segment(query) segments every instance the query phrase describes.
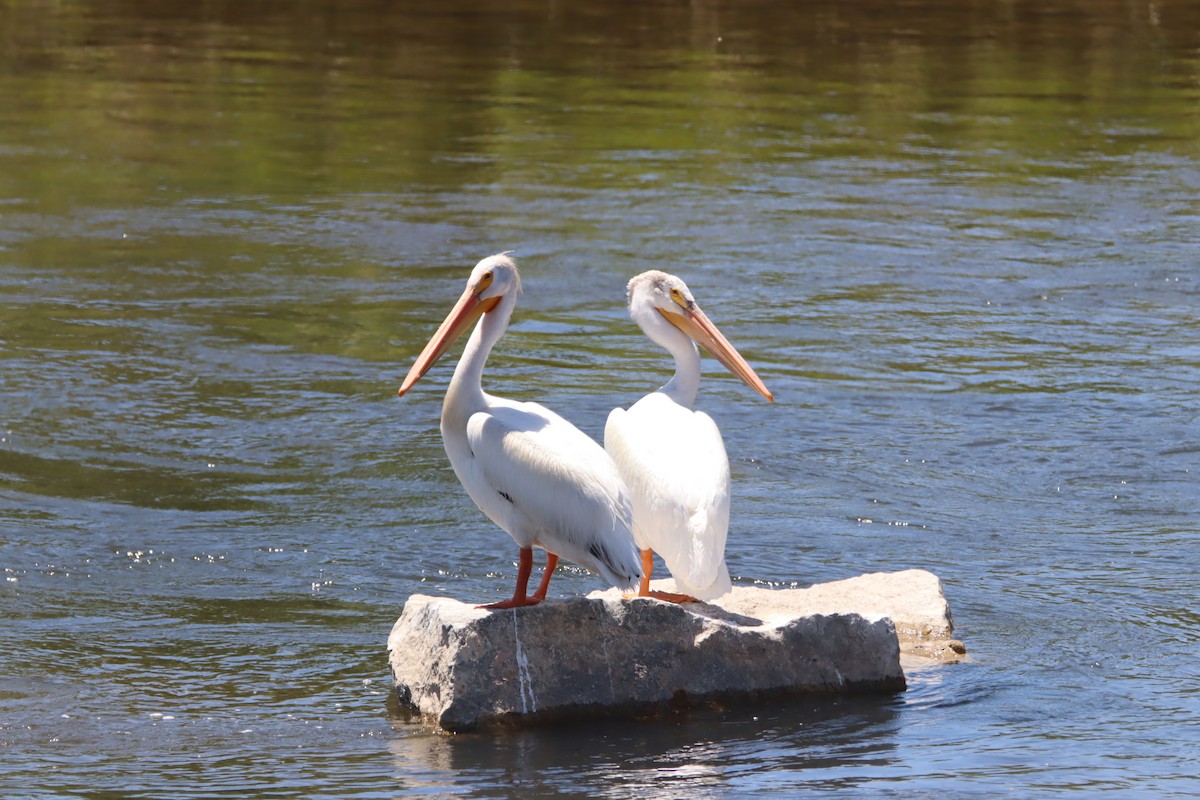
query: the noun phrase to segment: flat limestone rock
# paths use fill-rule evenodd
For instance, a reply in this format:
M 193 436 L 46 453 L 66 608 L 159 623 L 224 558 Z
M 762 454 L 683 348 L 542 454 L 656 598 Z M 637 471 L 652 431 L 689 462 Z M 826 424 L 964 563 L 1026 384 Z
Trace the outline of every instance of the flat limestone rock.
M 868 574 L 800 589 L 785 590 L 735 586 L 731 592 L 718 600 L 720 606 L 728 611 L 765 620 L 814 614 L 857 613 L 869 618 L 889 617 L 895 625 L 905 666 L 913 668 L 929 663 L 953 663 L 964 659 L 966 650 L 962 642 L 952 637 L 953 625 L 950 607 L 945 599 L 940 580 L 929 571 L 913 569 L 897 572 Z M 663 581 L 663 588 L 669 589 L 673 581 Z
M 953 625 L 936 576 L 914 569 L 899 573 L 881 573 L 795 590 L 738 587 L 715 603 L 677 605 L 649 598 L 624 598 L 615 590 L 518 609 L 489 611 L 449 598 L 410 596 L 389 638 L 390 663 L 399 699 L 444 729 L 456 732 L 504 722 L 533 722 L 573 717 L 634 715 L 710 701 L 730 703 L 786 694 L 893 692 L 906 688 L 900 658 L 902 641 L 917 656 L 920 643 L 948 640 Z

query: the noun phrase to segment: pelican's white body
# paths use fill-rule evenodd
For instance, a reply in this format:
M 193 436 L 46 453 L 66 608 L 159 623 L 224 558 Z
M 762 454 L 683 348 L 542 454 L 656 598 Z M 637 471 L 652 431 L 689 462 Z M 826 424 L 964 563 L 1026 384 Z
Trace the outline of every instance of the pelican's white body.
M 626 410 L 614 408 L 607 421 L 604 446 L 617 465 L 632 495 L 634 536 L 639 548 L 657 551 L 669 569 L 680 593 L 705 601 L 721 596 L 732 588 L 725 557 L 730 509 L 729 464 L 721 433 L 709 415 L 692 409 L 700 382 L 700 359 L 696 343 L 684 329 L 705 337 L 706 346 L 747 383 L 770 398 L 765 386 L 699 309 L 683 281 L 665 273 L 652 270 L 636 277 L 629 283 L 629 309 L 632 318 L 650 338 L 673 355 L 676 369 L 673 379 Z
M 627 410 L 615 409 L 610 413 L 605 431 L 605 447 L 617 465 L 630 490 L 633 506 L 633 533 L 638 546 L 659 553 L 675 580 L 678 591 L 705 601 L 721 596 L 732 588 L 724 557 L 728 527 L 730 506 L 728 461 L 720 431 L 707 413 L 695 411 L 673 398 L 667 391 L 660 390 L 644 397 Z
M 501 298 L 493 310 L 483 314 L 473 330 L 447 390 L 440 421 L 444 444 L 454 471 L 476 505 L 522 548 L 537 546 L 601 575 L 610 584 L 625 590 L 635 586 L 642 569 L 631 531 L 632 511 L 629 495 L 615 464 L 602 447 L 562 417 L 537 403 L 512 401 L 485 393 L 481 385 L 482 370 L 491 350 L 508 325 L 520 283 L 514 263 L 503 255 L 482 260 L 472 274 L 472 282 L 489 270 L 495 277 L 490 287 L 478 295 L 482 299 Z
M 482 393 L 483 405 L 452 403 L 453 383 L 443 410 L 441 427 L 445 448 L 457 476 L 476 505 L 521 547 L 537 546 L 602 575 L 607 582 L 624 590 L 633 587 L 640 572 L 640 563 L 631 541 L 631 503 L 623 481 L 612 460 L 598 444 L 561 417 L 540 404 L 516 402 Z

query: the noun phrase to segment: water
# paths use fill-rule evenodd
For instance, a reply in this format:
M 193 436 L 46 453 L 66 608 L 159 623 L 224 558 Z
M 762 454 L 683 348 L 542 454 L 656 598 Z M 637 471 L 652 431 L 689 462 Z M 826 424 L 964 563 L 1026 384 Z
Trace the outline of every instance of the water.
M 1190 797 L 1200 793 L 1200 615 L 1197 611 L 1200 341 L 1200 7 L 1190 2 L 675 4 L 460 3 L 429 11 L 360 4 L 9 4 L 0 11 L 0 301 L 0 795 L 151 797 L 644 797 L 1052 795 Z M 738 583 L 800 585 L 872 571 L 924 567 L 941 576 L 971 663 L 918 672 L 903 696 L 703 711 L 662 721 L 451 737 L 429 734 L 391 701 L 384 641 L 407 596 L 420 591 L 490 602 L 511 592 L 516 551 L 457 487 L 436 434 L 446 363 L 399 401 L 394 390 L 480 257 L 509 248 L 520 256 L 527 291 L 486 375 L 494 392 L 543 401 L 598 437 L 607 413 L 663 382 L 667 363 L 627 320 L 621 302 L 625 280 L 647 267 L 677 272 L 776 394 L 770 406 L 709 361 L 700 403 L 723 427 L 737 483 L 728 560 Z M 596 579 L 567 568 L 551 590 L 564 597 L 598 588 Z

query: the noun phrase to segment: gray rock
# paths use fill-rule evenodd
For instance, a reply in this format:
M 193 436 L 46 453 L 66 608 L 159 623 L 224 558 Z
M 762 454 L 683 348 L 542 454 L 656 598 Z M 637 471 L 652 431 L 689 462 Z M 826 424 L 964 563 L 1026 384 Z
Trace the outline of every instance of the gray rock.
M 735 587 L 732 592 L 719 600 L 722 607 L 738 614 L 770 620 L 815 614 L 846 612 L 859 613 L 869 618 L 888 617 L 895 623 L 904 666 L 911 669 L 930 663 L 948 663 L 963 660 L 966 649 L 962 642 L 952 638 L 953 626 L 951 612 L 938 577 L 927 571 L 914 569 L 889 573 L 874 573 L 799 589 L 782 590 L 759 587 Z
M 399 699 L 446 730 L 460 731 L 495 723 L 540 721 L 570 717 L 634 715 L 709 701 L 728 703 L 756 700 L 779 694 L 893 692 L 905 689 L 895 617 L 904 631 L 918 631 L 927 639 L 950 635 L 950 618 L 936 576 L 915 570 L 872 575 L 791 591 L 738 586 L 716 604 L 698 603 L 681 606 L 646 598 L 625 599 L 615 590 L 513 610 L 487 611 L 451 599 L 417 595 L 410 597 L 389 638 L 390 662 Z

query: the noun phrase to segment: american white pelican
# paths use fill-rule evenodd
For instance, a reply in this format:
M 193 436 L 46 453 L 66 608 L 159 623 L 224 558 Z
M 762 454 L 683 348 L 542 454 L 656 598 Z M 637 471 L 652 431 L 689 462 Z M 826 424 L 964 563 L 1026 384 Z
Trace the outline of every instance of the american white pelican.
M 609 413 L 605 433 L 605 447 L 618 466 L 633 498 L 635 540 L 642 552 L 642 576 L 638 593 L 678 602 L 713 599 L 732 589 L 724 557 L 729 515 L 729 463 L 719 429 L 707 413 L 692 410 L 700 379 L 700 361 L 697 343 L 769 401 L 774 397 L 749 365 L 705 315 L 682 280 L 662 271 L 648 271 L 633 278 L 627 286 L 630 316 L 652 340 L 667 350 L 675 358 L 675 373 L 671 380 L 626 410 L 618 408 Z M 663 558 L 682 594 L 648 591 L 655 551 Z
M 477 506 L 494 522 L 510 534 L 521 550 L 514 597 L 483 608 L 508 608 L 535 604 L 544 598 L 559 555 L 601 575 L 611 584 L 626 590 L 634 588 L 640 574 L 638 552 L 631 533 L 631 506 L 628 493 L 613 461 L 597 443 L 560 416 L 538 404 L 497 398 L 483 391 L 480 378 L 489 353 L 507 328 L 521 286 L 514 261 L 502 254 L 483 259 L 474 267 L 464 292 L 418 358 L 399 388 L 399 396 L 406 393 L 471 324 L 478 319 L 448 387 L 441 416 L 441 430 L 446 450 L 455 473 Z M 535 595 L 526 596 L 534 545 L 547 550 L 547 566 Z

